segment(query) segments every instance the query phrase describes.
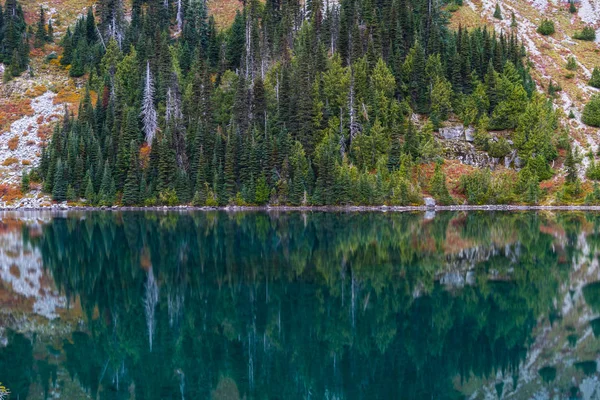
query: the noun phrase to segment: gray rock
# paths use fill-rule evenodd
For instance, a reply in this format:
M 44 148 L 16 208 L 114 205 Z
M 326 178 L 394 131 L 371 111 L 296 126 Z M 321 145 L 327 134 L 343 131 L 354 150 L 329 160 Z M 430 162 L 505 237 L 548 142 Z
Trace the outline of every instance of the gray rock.
M 447 127 L 440 128 L 439 132 L 443 139 L 450 140 L 456 140 L 463 139 L 464 135 L 464 127 L 460 125 L 459 126 L 455 126 Z
M 495 168 L 497 164 L 497 160 L 493 159 L 488 153 L 476 149 L 475 146 L 467 141 L 461 140 L 452 140 L 445 142 L 444 152 L 443 156 L 448 159 L 455 159 L 466 165 L 471 165 L 480 168 L 490 167 L 491 169 Z
M 433 220 L 435 218 L 436 214 L 435 210 L 429 210 L 425 212 L 424 217 L 425 220 Z
M 465 131 L 465 140 L 468 142 L 473 142 L 474 140 L 475 129 L 474 128 L 470 126 Z
M 463 287 L 465 283 L 465 280 L 463 276 L 458 272 L 451 272 L 444 274 L 440 279 L 440 283 L 447 286 L 454 287 Z
M 431 197 L 425 197 L 424 200 L 425 206 L 428 208 L 434 208 L 436 205 L 435 199 L 434 199 Z

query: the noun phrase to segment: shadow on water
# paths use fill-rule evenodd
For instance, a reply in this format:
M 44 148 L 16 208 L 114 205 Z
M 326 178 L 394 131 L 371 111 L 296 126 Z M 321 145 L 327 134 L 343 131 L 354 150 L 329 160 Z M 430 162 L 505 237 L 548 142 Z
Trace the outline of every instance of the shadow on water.
M 39 233 L 26 223 L 22 228 L 22 241 L 40 253 L 42 266 L 72 305 L 81 305 L 85 323 L 34 357 L 35 336 L 8 331 L 6 347 L 0 347 L 0 379 L 24 400 L 31 384 L 40 382 L 46 393 L 57 385 L 57 375 L 62 369 L 94 398 L 107 399 L 250 399 L 385 399 L 460 398 L 486 384 L 501 397 L 518 390 L 520 372 L 536 339 L 535 332 L 538 324 L 558 324 L 564 285 L 568 286 L 572 264 L 582 256 L 581 233 L 588 232 L 591 252 L 596 251 L 600 219 L 594 214 L 480 213 L 440 213 L 428 220 L 421 214 L 343 213 L 158 213 L 154 212 L 98 213 L 59 215 L 44 222 Z M 583 288 L 584 299 L 594 313 L 600 312 L 600 283 Z M 558 382 L 556 366 L 540 365 L 534 372 L 543 386 Z M 576 366 L 585 376 L 596 373 L 596 361 L 580 361 Z M 569 342 L 575 349 L 581 336 L 571 332 Z M 596 318 L 589 323 L 597 336 L 600 324 Z

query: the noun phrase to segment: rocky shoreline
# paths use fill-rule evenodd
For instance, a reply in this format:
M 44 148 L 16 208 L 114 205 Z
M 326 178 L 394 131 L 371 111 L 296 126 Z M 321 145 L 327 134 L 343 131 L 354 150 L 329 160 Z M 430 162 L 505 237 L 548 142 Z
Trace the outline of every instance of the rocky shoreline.
M 63 203 L 33 207 L 21 206 L 0 206 L 0 211 L 49 211 L 53 212 L 76 211 L 105 211 L 112 212 L 135 211 L 171 211 L 186 212 L 193 211 L 256 212 L 372 212 L 420 212 L 443 211 L 600 211 L 600 206 L 572 205 L 549 206 L 543 205 L 536 206 L 524 205 L 464 205 L 442 206 L 438 205 L 422 206 L 297 206 L 234 206 L 212 207 L 200 207 L 184 205 L 176 206 L 159 206 L 137 207 L 115 206 L 110 207 L 72 206 Z

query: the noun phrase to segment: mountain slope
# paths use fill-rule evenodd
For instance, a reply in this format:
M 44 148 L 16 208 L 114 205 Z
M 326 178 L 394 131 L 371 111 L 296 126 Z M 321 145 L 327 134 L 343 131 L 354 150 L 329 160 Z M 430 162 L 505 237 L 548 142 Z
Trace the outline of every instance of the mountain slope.
M 600 1 L 582 0 L 577 5 L 577 13 L 571 14 L 568 10 L 568 1 L 560 0 L 549 1 L 543 0 L 505 0 L 498 2 L 503 16 L 502 21 L 493 17 L 496 2 L 492 0 L 465 0 L 464 5 L 452 16 L 452 23 L 454 27 L 461 25 L 468 27 L 485 25 L 492 26 L 498 33 L 515 31 L 526 48 L 531 64 L 531 72 L 539 91 L 547 92 L 550 82 L 563 88 L 555 97 L 554 104 L 563 110 L 565 117 L 572 111 L 576 118 L 563 120 L 570 130 L 570 135 L 576 142 L 582 153 L 592 152 L 597 154 L 599 141 L 598 130 L 584 125 L 581 121 L 581 114 L 585 103 L 599 90 L 587 85 L 594 67 L 600 66 L 600 49 L 598 45 L 599 36 L 594 43 L 573 39 L 574 34 L 587 26 L 593 26 L 597 31 L 600 27 Z M 556 32 L 550 36 L 543 36 L 535 31 L 544 19 L 550 19 L 555 23 Z M 569 57 L 575 57 L 578 67 L 572 77 L 565 67 Z M 580 176 L 583 180 L 585 171 L 590 161 L 585 156 L 579 168 Z M 513 12 L 518 26 L 511 27 Z

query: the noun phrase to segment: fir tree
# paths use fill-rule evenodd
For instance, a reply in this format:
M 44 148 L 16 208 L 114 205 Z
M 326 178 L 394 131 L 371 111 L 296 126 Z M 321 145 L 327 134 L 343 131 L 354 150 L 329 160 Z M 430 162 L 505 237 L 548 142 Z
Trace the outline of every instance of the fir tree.
M 102 176 L 102 180 L 98 196 L 100 205 L 106 206 L 110 206 L 114 203 L 115 199 L 115 192 L 116 194 L 115 183 L 112 174 L 110 166 L 108 160 L 106 160 Z
M 430 187 L 431 193 L 438 203 L 442 205 L 448 205 L 453 203 L 453 199 L 450 195 L 446 185 L 446 177 L 441 168 L 441 163 L 437 162 L 435 168 L 435 170 L 430 182 Z
M 594 67 L 591 77 L 588 83 L 588 85 L 596 88 L 600 88 L 600 70 L 598 67 Z
M 36 30 L 35 37 L 35 41 L 34 43 L 35 47 L 42 47 L 47 41 L 48 35 L 47 37 L 46 26 L 45 11 L 43 7 L 44 6 L 40 6 L 39 17 Z
M 569 0 L 569 11 L 572 15 L 573 14 L 577 12 L 577 9 L 574 3 L 574 0 Z
M 21 190 L 24 194 L 25 193 L 29 192 L 30 188 L 30 175 L 27 171 L 23 171 L 21 181 Z
M 56 172 L 54 176 L 54 182 L 52 192 L 52 198 L 56 201 L 61 202 L 66 200 L 68 182 L 65 172 L 65 168 L 61 160 L 59 158 L 56 165 Z
M 139 155 L 138 154 L 136 142 L 132 139 L 130 142 L 130 161 L 124 186 L 122 200 L 123 205 L 130 206 L 138 204 L 140 200 L 140 180 L 138 162 Z
M 496 3 L 495 10 L 493 15 L 495 19 L 501 20 L 503 19 L 502 16 L 501 10 L 499 4 L 500 3 Z

